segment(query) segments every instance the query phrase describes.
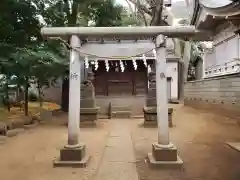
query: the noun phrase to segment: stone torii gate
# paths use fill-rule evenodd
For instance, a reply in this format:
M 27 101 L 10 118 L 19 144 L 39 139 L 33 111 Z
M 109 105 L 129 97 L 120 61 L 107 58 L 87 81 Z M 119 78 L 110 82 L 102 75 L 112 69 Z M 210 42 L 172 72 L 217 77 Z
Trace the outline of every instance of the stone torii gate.
M 84 40 L 87 38 L 97 37 L 98 38 L 113 37 L 119 39 L 128 37 L 134 41 L 137 38 L 141 36 L 150 37 L 156 41 L 150 41 L 148 42 L 153 43 L 156 48 L 156 59 L 155 63 L 156 73 L 156 89 L 158 136 L 158 141 L 152 144 L 152 153 L 149 153 L 148 156 L 150 163 L 156 165 L 181 165 L 182 161 L 178 156 L 176 147 L 170 142 L 168 122 L 168 106 L 167 91 L 166 68 L 167 70 L 166 61 L 166 53 L 165 55 L 166 47 L 166 37 L 174 38 L 177 37 L 197 37 L 197 35 L 203 36 L 202 32 L 196 30 L 194 26 L 179 26 L 175 27 L 171 26 L 152 26 L 150 27 L 52 27 L 42 28 L 41 33 L 43 37 L 50 38 L 59 37 L 65 39 L 70 39 L 70 45 L 72 48 L 70 51 L 69 100 L 68 131 L 68 141 L 66 146 L 60 150 L 60 158 L 54 161 L 54 165 L 61 166 L 85 166 L 89 159 L 87 154 L 85 145 L 79 142 L 80 120 L 81 74 L 81 62 L 79 62 L 85 58 L 80 58 L 81 54 L 75 49 L 78 48 L 81 52 L 81 46 L 83 46 L 80 40 Z M 106 54 L 110 49 L 106 49 Z

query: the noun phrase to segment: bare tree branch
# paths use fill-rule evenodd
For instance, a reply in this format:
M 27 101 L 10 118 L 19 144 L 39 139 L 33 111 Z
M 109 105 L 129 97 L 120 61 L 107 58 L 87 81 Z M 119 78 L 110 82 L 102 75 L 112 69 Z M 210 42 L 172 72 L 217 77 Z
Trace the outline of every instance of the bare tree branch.
M 143 0 L 144 2 L 148 4 L 150 8 L 152 8 L 156 6 L 156 1 L 154 0 Z M 140 3 L 143 4 L 145 3 Z
M 145 14 L 142 10 L 139 10 L 139 12 L 144 21 L 144 25 L 147 26 L 148 26 L 148 24 Z
M 146 27 L 147 25 L 148 27 L 148 23 L 145 16 L 145 12 L 144 12 L 141 10 L 140 10 L 137 8 L 138 11 L 134 11 L 134 9 L 132 7 L 131 2 L 130 4 L 129 0 L 125 0 L 127 3 L 131 12 L 135 17 L 136 20 L 139 20 L 139 17 L 137 16 L 138 12 L 139 14 L 143 20 Z M 139 4 L 139 0 L 135 0 L 137 1 L 135 2 Z
M 129 8 L 132 13 L 135 13 L 132 7 L 130 2 L 127 0 L 125 0 L 128 5 Z
M 137 2 L 139 1 L 136 0 L 128 0 L 135 5 L 139 10 L 141 10 L 145 13 L 150 15 L 151 16 L 152 16 L 152 12 L 145 6 L 142 4 Z

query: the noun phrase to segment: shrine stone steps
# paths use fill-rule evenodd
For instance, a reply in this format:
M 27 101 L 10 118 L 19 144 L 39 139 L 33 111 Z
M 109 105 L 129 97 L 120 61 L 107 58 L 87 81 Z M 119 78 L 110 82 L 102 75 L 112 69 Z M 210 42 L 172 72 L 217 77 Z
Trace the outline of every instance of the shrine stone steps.
M 110 112 L 111 116 L 109 117 L 114 118 L 122 119 L 131 118 L 131 107 L 129 106 L 111 106 L 110 108 Z

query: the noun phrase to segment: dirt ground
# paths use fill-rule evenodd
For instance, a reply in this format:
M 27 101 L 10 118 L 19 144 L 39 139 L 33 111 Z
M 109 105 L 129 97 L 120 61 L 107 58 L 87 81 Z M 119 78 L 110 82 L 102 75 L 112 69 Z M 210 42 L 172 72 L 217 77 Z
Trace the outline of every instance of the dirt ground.
M 173 144 L 177 146 L 180 158 L 184 161 L 183 169 L 179 170 L 154 170 L 149 168 L 146 162 L 146 153 L 151 151 L 151 147 L 148 142 L 156 142 L 157 138 L 157 132 L 155 128 L 137 128 L 133 126 L 132 138 L 135 146 L 135 151 L 137 162 L 137 167 L 140 180 L 240 180 L 240 153 L 232 149 L 224 143 L 229 142 L 236 141 L 240 142 L 240 128 L 238 122 L 235 120 L 201 111 L 186 107 L 180 106 L 174 110 L 173 124 L 176 126 L 171 129 L 171 137 Z
M 140 180 L 240 180 L 240 153 L 227 146 L 225 142 L 240 141 L 239 125 L 236 120 L 185 107 L 179 105 L 175 107 L 173 120 L 174 126 L 171 130 L 171 137 L 172 141 L 177 147 L 179 151 L 179 155 L 184 162 L 182 170 L 170 170 L 150 169 L 146 161 L 146 154 L 151 151 L 151 143 L 157 140 L 157 128 L 143 128 L 141 124 L 143 120 L 139 119 L 124 120 L 129 126 L 134 147 L 138 176 Z M 63 147 L 66 143 L 67 137 L 67 127 L 58 123 L 47 123 L 26 131 L 19 135 L 8 139 L 4 144 L 0 144 L 0 180 L 94 180 L 99 169 L 109 133 L 111 120 L 99 120 L 96 127 L 89 127 L 85 126 L 81 128 L 80 138 L 87 146 L 87 151 L 92 157 L 87 167 L 82 169 L 70 168 L 53 168 L 52 160 L 59 155 L 59 149 Z M 55 121 L 65 120 L 66 116 L 55 117 Z
M 54 168 L 52 160 L 59 155 L 59 150 L 67 143 L 67 127 L 64 125 L 57 125 L 57 123 L 53 123 L 41 125 L 33 129 L 27 130 L 17 136 L 7 139 L 5 144 L 0 145 L 0 180 L 82 180 L 93 179 L 97 171 L 106 143 L 106 137 L 108 134 L 108 125 L 106 121 L 102 120 L 98 124 L 97 128 L 93 127 L 85 128 L 81 128 L 81 142 L 85 143 L 87 147 L 87 151 L 92 157 L 87 168 Z
M 11 107 L 10 113 L 9 111 L 8 113 L 7 108 L 0 107 L 0 123 L 3 122 L 15 121 L 22 120 L 20 119 L 24 118 L 24 109 L 19 107 Z M 29 101 L 28 106 L 29 115 L 35 116 L 38 112 L 39 114 L 40 109 L 51 110 L 56 110 L 60 108 L 60 106 L 56 104 L 48 102 L 43 102 L 41 109 L 39 103 L 40 102 L 30 102 Z

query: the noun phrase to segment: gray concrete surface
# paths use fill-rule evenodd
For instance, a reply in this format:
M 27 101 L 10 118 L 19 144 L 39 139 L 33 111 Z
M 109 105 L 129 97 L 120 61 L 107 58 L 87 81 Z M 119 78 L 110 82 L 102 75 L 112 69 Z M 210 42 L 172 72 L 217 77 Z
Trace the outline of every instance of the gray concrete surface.
M 95 180 L 138 180 L 138 176 L 135 163 L 135 158 L 132 140 L 131 137 L 131 130 L 129 126 L 128 125 L 129 120 L 125 119 L 114 119 L 109 122 L 110 124 L 110 129 L 106 144 L 106 145 L 102 160 L 98 171 Z

